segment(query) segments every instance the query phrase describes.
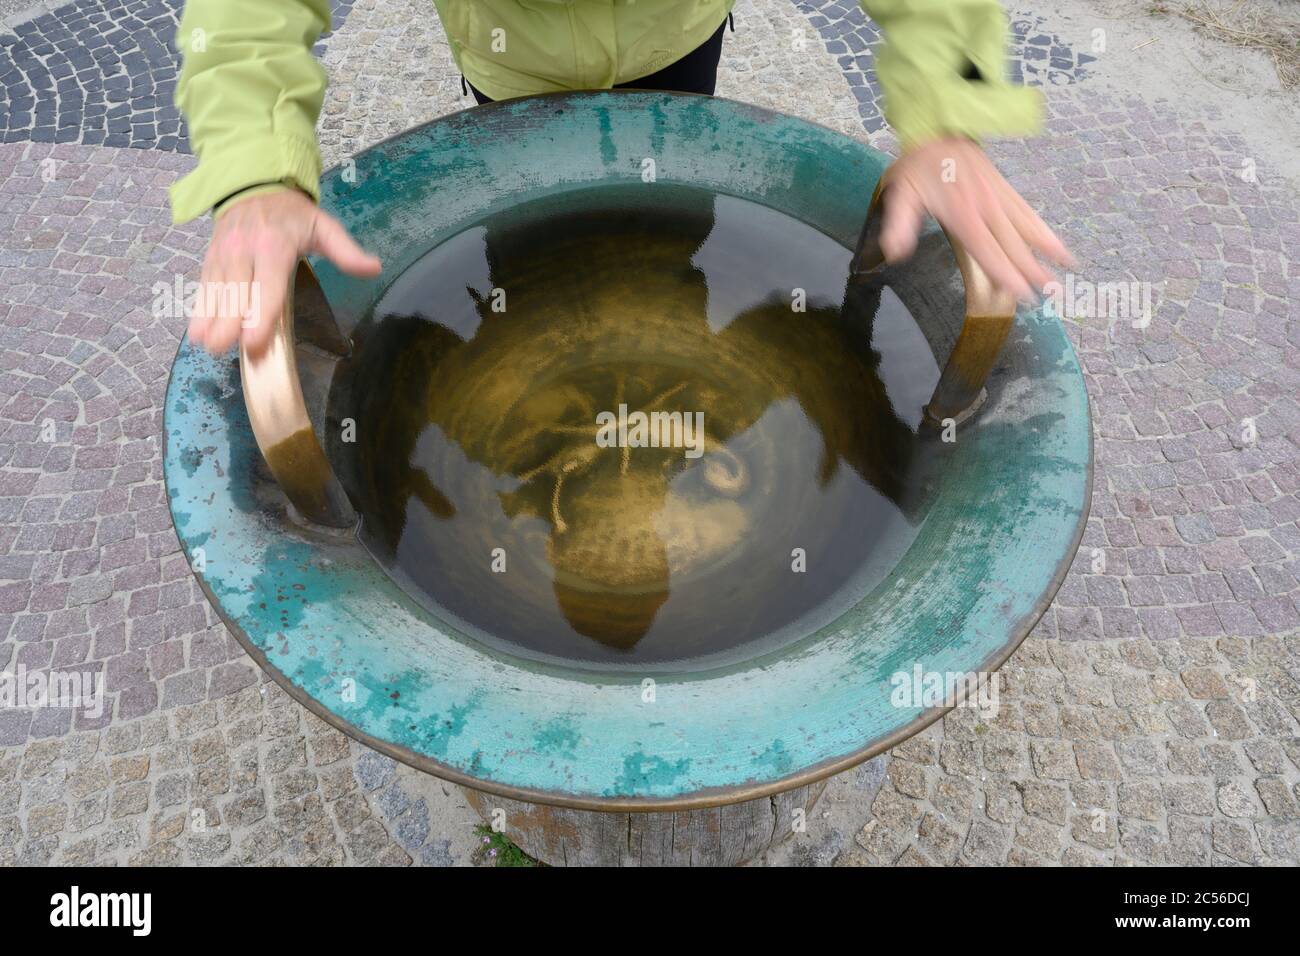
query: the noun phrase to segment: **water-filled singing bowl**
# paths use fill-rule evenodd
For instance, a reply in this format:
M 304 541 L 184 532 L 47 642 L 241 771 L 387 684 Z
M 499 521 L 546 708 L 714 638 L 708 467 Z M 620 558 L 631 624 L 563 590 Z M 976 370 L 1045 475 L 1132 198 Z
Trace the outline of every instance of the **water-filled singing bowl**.
M 323 433 L 339 424 L 328 405 L 340 354 L 406 268 L 478 222 L 533 202 L 562 207 L 594 189 L 693 187 L 790 216 L 847 250 L 856 246 L 888 157 L 824 127 L 728 100 L 676 94 L 619 91 L 546 95 L 504 102 L 447 116 L 375 146 L 323 177 L 322 202 L 386 267 L 379 280 L 349 279 L 324 262 L 300 271 L 298 295 L 267 359 L 215 358 L 183 342 L 173 365 L 165 406 L 165 474 L 175 528 L 198 581 L 242 645 L 291 695 L 332 724 L 384 753 L 454 782 L 525 801 L 606 810 L 684 809 L 740 801 L 808 784 L 883 751 L 939 717 L 955 700 L 899 699 L 900 676 L 988 674 L 1002 664 L 1043 614 L 1075 554 L 1086 518 L 1092 467 L 1088 403 L 1080 369 L 1060 320 L 1042 307 L 1004 316 L 979 272 L 935 230 L 927 232 L 913 261 L 845 294 L 895 295 L 914 320 L 929 369 L 908 385 L 921 399 L 907 412 L 929 460 L 905 547 L 867 589 L 809 632 L 746 656 L 684 669 L 656 662 L 632 669 L 538 657 L 483 639 L 409 594 L 370 556 L 353 527 L 356 489 Z M 887 379 L 899 345 L 876 330 L 872 351 Z M 797 333 L 807 314 L 793 309 L 787 319 Z

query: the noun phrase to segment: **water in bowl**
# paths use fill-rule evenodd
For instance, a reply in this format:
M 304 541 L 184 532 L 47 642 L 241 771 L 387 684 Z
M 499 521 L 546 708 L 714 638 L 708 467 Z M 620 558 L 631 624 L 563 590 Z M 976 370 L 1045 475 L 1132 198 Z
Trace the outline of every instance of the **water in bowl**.
M 331 451 L 362 515 L 362 541 L 397 582 L 430 612 L 469 638 L 514 655 L 596 669 L 688 670 L 727 665 L 778 649 L 827 625 L 879 584 L 914 539 L 923 516 L 916 489 L 924 455 L 916 426 L 939 372 L 918 327 L 896 298 L 846 285 L 850 250 L 795 219 L 757 204 L 692 188 L 647 184 L 577 191 L 505 211 L 443 242 L 406 269 L 356 331 L 354 355 L 340 366 L 331 395 L 331 436 L 351 417 L 353 441 L 331 441 Z

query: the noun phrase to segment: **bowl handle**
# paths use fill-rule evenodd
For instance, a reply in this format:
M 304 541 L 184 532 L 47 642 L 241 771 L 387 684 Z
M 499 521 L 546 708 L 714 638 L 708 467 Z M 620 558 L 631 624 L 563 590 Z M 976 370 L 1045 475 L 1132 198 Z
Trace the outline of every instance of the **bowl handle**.
M 965 314 L 962 327 L 934 392 L 923 413 L 931 424 L 942 425 L 945 419 L 962 420 L 976 409 L 983 399 L 985 383 L 1015 320 L 1016 301 L 1014 296 L 997 289 L 984 271 L 969 254 L 963 245 L 945 229 L 944 233 L 953 251 L 965 287 Z M 884 182 L 883 176 L 875 188 L 851 271 L 855 276 L 872 271 L 885 262 L 877 241 L 883 213 L 882 197 Z
M 303 341 L 337 355 L 346 355 L 351 346 L 341 331 L 310 265 L 303 259 L 298 263 L 274 330 L 264 350 L 254 358 L 242 344 L 240 348 L 240 368 L 245 405 L 256 442 L 278 485 L 300 515 L 309 522 L 333 528 L 353 528 L 357 517 L 327 458 L 312 425 L 303 396 L 296 362 L 295 325 Z

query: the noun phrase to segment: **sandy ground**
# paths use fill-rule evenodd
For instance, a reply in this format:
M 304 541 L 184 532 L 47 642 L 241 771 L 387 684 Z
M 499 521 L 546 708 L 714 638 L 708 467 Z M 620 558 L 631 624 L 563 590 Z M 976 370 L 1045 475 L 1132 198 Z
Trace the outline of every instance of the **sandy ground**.
M 1300 182 L 1300 90 L 1283 90 L 1270 57 L 1259 51 L 1235 47 L 1203 33 L 1181 17 L 1150 14 L 1150 0 L 1042 0 L 1033 5 L 1035 14 L 1045 17 L 1062 39 L 1085 51 L 1091 49 L 1099 31 L 1104 31 L 1104 49 L 1094 54 L 1103 62 L 1089 74 L 1088 86 L 1121 97 L 1156 91 L 1155 101 L 1166 101 L 1203 115 L 1217 108 L 1221 125 L 1271 133 L 1251 137 L 1260 169 Z M 1300 23 L 1300 5 L 1290 0 L 1247 0 L 1252 5 Z M 1211 0 L 1217 9 L 1231 5 L 1222 0 Z
M 0 0 L 0 21 L 8 20 L 16 23 L 29 18 L 42 12 L 45 8 L 34 4 L 31 0 Z

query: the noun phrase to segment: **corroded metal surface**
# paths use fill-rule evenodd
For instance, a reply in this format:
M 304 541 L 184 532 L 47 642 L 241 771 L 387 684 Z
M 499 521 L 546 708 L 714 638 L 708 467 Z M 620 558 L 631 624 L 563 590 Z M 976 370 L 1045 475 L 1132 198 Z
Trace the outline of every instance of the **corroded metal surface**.
M 825 779 L 790 791 L 729 804 L 678 812 L 616 813 L 565 808 L 517 801 L 463 788 L 468 803 L 488 825 L 498 829 L 529 855 L 551 866 L 735 866 L 748 862 L 806 828 L 807 820 L 826 787 Z
M 1030 630 L 1063 577 L 1083 527 L 1090 483 L 1091 449 L 1087 402 L 1077 362 L 1058 319 L 1039 310 L 1019 317 L 988 382 L 988 400 L 941 450 L 945 463 L 920 534 L 892 575 L 842 618 L 801 643 L 745 668 L 679 677 L 658 674 L 650 696 L 639 677 L 581 674 L 488 653 L 417 608 L 355 545 L 287 525 L 281 496 L 263 473 L 243 407 L 236 365 L 182 346 L 173 369 L 166 407 L 166 476 L 176 529 L 200 581 L 250 653 L 310 709 L 384 752 L 469 787 L 525 801 L 600 809 L 681 809 L 739 801 L 803 786 L 872 755 L 937 719 L 943 708 L 904 709 L 890 703 L 891 676 L 920 662 L 927 670 L 956 673 L 997 667 Z M 820 127 L 726 101 L 662 94 L 568 94 L 518 101 L 439 120 L 358 156 L 356 183 L 329 176 L 324 201 L 394 272 L 492 207 L 609 179 L 639 179 L 642 157 L 656 156 L 660 176 L 740 196 L 795 214 L 850 247 L 866 214 L 867 190 L 883 169 L 885 157 Z M 375 301 L 382 288 L 320 268 L 321 282 L 345 329 Z M 952 344 L 959 316 L 928 316 L 915 311 L 934 342 Z

